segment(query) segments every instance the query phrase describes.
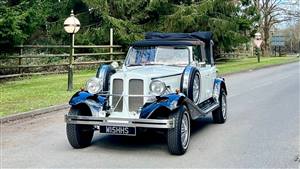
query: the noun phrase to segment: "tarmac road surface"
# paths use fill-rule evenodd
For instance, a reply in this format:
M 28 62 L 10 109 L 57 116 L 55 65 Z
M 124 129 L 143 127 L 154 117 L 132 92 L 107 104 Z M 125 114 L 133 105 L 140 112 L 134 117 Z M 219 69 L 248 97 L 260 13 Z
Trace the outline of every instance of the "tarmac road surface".
M 63 116 L 65 112 L 62 111 L 44 115 L 31 119 L 23 120 L 1 125 L 1 164 L 3 168 L 60 168 L 96 168 L 121 167 L 125 168 L 140 167 L 149 167 L 153 168 L 164 167 L 174 168 L 193 167 L 199 168 L 206 167 L 238 168 L 245 167 L 297 168 L 300 164 L 296 155 L 300 155 L 299 147 L 300 111 L 299 104 L 300 90 L 300 62 L 264 69 L 231 75 L 226 77 L 228 92 L 228 121 L 222 125 L 213 123 L 210 115 L 194 123 L 189 148 L 185 155 L 179 156 L 170 155 L 167 149 L 165 137 L 154 133 L 147 133 L 138 137 L 114 136 L 101 135 L 95 132 L 91 147 L 80 149 L 73 149 L 67 141 Z

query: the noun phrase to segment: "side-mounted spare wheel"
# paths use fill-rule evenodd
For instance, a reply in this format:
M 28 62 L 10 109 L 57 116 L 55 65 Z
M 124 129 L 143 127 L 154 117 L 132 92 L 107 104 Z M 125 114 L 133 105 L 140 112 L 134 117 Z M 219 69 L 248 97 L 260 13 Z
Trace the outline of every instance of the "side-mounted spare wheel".
M 91 125 L 72 124 L 68 124 L 67 122 L 66 128 L 67 136 L 68 140 L 72 147 L 77 148 L 83 148 L 88 147 L 91 143 L 92 138 L 94 133 L 94 127 Z M 71 108 L 69 112 L 69 115 L 82 115 L 82 113 L 81 111 L 85 109 Z
M 181 155 L 185 153 L 188 148 L 190 139 L 190 116 L 188 112 L 186 107 L 182 105 L 180 108 L 171 113 L 169 118 L 174 118 L 175 120 L 175 127 L 170 129 L 168 129 L 167 136 L 168 148 L 170 153 L 176 155 Z
M 216 124 L 217 123 L 221 124 L 226 122 L 227 116 L 227 102 L 226 93 L 224 89 L 222 88 L 220 92 L 219 98 L 218 98 L 219 103 L 219 107 L 215 110 L 212 112 L 213 120 Z
M 184 70 L 181 79 L 181 83 L 180 87 L 182 92 L 191 100 L 195 103 L 199 103 L 198 102 L 200 98 L 200 74 L 198 69 L 194 67 L 190 66 L 187 66 Z
M 97 78 L 101 78 L 103 81 L 103 87 L 102 91 L 108 91 L 109 89 L 109 83 L 111 75 L 115 73 L 116 72 L 115 68 L 114 68 L 110 65 L 102 65 L 102 66 L 98 68 L 96 75 Z

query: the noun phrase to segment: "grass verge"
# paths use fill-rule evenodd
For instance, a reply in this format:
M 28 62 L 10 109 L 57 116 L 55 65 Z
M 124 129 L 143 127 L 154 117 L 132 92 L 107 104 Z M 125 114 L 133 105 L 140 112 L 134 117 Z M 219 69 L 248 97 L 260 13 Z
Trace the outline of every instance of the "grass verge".
M 28 77 L 24 79 L 5 82 L 0 85 L 0 117 L 15 113 L 28 111 L 36 109 L 50 106 L 60 104 L 67 103 L 69 98 L 84 85 L 86 80 L 91 77 L 95 75 L 95 71 L 81 71 L 74 73 L 74 87 L 73 91 L 67 91 L 67 74 L 60 74 L 46 75 L 34 76 Z
M 227 74 L 244 71 L 267 67 L 269 66 L 283 64 L 292 62 L 299 61 L 300 59 L 299 57 L 294 56 L 292 57 L 262 57 L 259 64 L 257 61 L 257 58 L 253 58 L 235 59 L 229 60 L 225 62 L 223 62 L 217 63 L 217 67 L 219 71 L 219 74 Z
M 35 76 L 19 79 L 12 81 L 2 82 L 0 85 L 0 117 L 8 115 L 32 110 L 59 104 L 67 103 L 71 96 L 82 86 L 84 86 L 86 80 L 91 77 L 95 75 L 95 71 L 88 70 L 90 71 L 80 71 L 74 73 L 74 90 L 70 92 L 66 91 L 67 85 L 67 74 L 60 74 L 39 76 Z M 226 74 L 265 67 L 272 65 L 274 65 L 292 62 L 299 61 L 299 58 L 295 57 L 268 57 L 266 58 L 262 58 L 260 63 L 257 63 L 256 58 L 250 58 L 230 60 L 226 62 L 217 64 L 218 69 L 220 74 Z

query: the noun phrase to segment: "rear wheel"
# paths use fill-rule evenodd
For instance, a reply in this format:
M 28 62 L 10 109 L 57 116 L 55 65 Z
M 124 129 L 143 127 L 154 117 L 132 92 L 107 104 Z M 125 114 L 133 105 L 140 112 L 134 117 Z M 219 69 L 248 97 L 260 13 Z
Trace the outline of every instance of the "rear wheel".
M 225 89 L 221 89 L 220 95 L 219 98 L 219 107 L 215 110 L 212 112 L 213 119 L 215 123 L 225 123 L 225 122 L 227 118 L 227 103 L 226 94 L 224 90 Z
M 66 127 L 67 136 L 68 140 L 72 147 L 77 148 L 84 148 L 90 145 L 93 135 L 94 131 L 94 127 L 91 125 L 72 124 L 67 124 Z M 80 115 L 80 109 L 72 109 L 71 107 L 69 114 L 70 115 Z
M 190 139 L 190 117 L 185 106 L 183 106 L 177 110 L 170 115 L 170 118 L 174 118 L 175 120 L 175 127 L 171 129 L 169 129 L 167 135 L 168 147 L 169 151 L 171 154 L 180 155 L 184 154 L 188 148 Z

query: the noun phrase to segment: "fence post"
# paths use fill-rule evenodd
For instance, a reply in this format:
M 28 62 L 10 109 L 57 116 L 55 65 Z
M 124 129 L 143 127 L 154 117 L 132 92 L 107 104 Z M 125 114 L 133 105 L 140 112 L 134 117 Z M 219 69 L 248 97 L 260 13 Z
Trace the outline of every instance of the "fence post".
M 22 65 L 22 61 L 23 51 L 23 46 L 21 46 L 20 51 L 20 57 L 18 59 L 18 66 Z M 22 69 L 20 66 L 18 69 L 19 74 L 22 74 Z
M 110 60 L 113 60 L 113 54 L 112 56 L 113 50 L 113 46 L 112 48 L 113 44 L 113 28 L 110 28 L 110 52 L 111 56 L 110 54 Z
M 69 35 L 71 36 L 70 54 L 69 57 L 68 74 L 68 89 L 66 90 L 70 91 L 73 90 L 73 63 L 74 57 L 73 59 L 74 53 L 74 42 L 75 34 L 73 33 Z

